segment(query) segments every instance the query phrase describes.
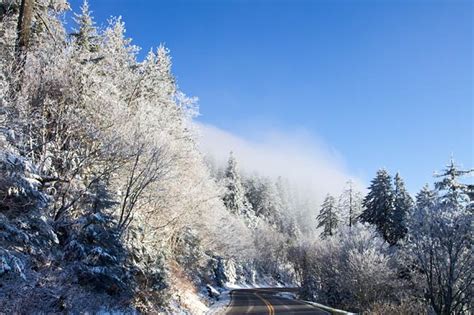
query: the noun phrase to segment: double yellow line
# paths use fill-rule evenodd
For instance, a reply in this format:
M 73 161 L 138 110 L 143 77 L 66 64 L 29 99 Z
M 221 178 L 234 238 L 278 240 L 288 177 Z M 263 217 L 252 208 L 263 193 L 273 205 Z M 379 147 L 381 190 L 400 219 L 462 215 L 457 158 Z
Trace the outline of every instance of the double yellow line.
M 268 310 L 269 314 L 270 315 L 274 315 L 275 313 L 275 311 L 273 307 L 269 301 L 268 301 L 259 294 L 256 292 L 255 291 L 255 295 L 264 302 Z

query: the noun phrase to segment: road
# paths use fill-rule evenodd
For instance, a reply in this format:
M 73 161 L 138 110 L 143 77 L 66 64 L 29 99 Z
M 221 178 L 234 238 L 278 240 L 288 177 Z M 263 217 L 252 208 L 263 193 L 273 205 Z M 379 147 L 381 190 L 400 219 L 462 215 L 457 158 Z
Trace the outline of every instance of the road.
M 226 310 L 226 314 L 240 315 L 247 314 L 257 315 L 294 314 L 330 315 L 331 313 L 315 307 L 299 300 L 289 299 L 278 295 L 279 293 L 286 292 L 294 292 L 296 289 L 278 288 L 265 288 L 260 289 L 243 289 L 233 290 L 231 293 L 231 301 Z

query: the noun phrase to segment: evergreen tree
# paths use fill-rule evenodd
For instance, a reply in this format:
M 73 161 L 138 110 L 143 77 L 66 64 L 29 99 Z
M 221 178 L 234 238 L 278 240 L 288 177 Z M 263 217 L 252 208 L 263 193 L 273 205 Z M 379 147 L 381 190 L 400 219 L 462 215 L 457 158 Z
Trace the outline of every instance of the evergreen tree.
M 394 209 L 394 193 L 391 178 L 387 171 L 382 169 L 377 172 L 377 176 L 373 179 L 369 188 L 369 192 L 363 201 L 364 210 L 359 217 L 360 221 L 374 225 L 379 233 L 383 236 L 384 239 L 392 245 L 396 243 L 391 234 L 393 230 L 391 225 Z
M 407 191 L 403 180 L 397 172 L 394 178 L 394 184 L 395 188 L 394 193 L 394 209 L 391 220 L 391 225 L 392 229 L 391 234 L 391 238 L 395 243 L 404 238 L 407 232 L 406 224 L 406 220 L 412 209 L 414 204 L 411 197 Z
M 435 208 L 437 201 L 437 194 L 436 190 L 430 189 L 429 185 L 425 184 L 421 190 L 420 190 L 416 196 L 416 200 L 413 212 L 410 217 L 409 224 L 415 224 L 416 221 L 421 227 L 421 224 L 426 217 L 429 216 L 431 211 Z M 413 225 L 412 228 L 413 230 Z
M 346 187 L 341 195 L 339 201 L 339 205 L 340 211 L 343 215 L 344 220 L 344 224 L 351 228 L 356 223 L 359 216 L 362 210 L 362 198 L 361 193 L 355 190 L 353 182 L 350 180 L 346 183 Z
M 323 239 L 334 235 L 336 231 L 339 221 L 337 210 L 336 199 L 328 193 L 323 203 L 319 214 L 317 217 L 318 224 L 317 227 L 323 227 L 323 232 L 322 230 L 321 236 Z
M 432 209 L 434 206 L 436 202 L 436 195 L 437 197 L 436 191 L 430 189 L 429 185 L 427 184 L 423 186 L 423 187 L 420 191 L 416 196 L 416 209 Z
M 288 180 L 283 178 L 280 176 L 276 179 L 275 183 L 275 187 L 277 196 L 276 202 L 277 201 L 280 212 L 285 213 L 289 212 L 289 211 L 295 207 L 293 207 L 294 201 L 293 196 L 291 193 Z
M 293 240 L 297 240 L 301 239 L 302 233 L 297 223 L 296 219 L 292 216 L 288 216 L 288 217 L 286 221 L 286 225 L 284 229 L 285 234 L 289 236 L 289 240 L 291 241 Z
M 260 217 L 276 228 L 282 230 L 282 215 L 280 207 L 279 197 L 273 184 L 269 179 L 255 175 L 245 180 L 244 189 L 245 187 L 245 195 L 257 217 Z
M 466 170 L 460 170 L 458 166 L 455 164 L 452 158 L 450 162 L 446 167 L 441 174 L 434 175 L 442 180 L 435 183 L 435 187 L 441 194 L 441 202 L 447 206 L 455 206 L 458 204 L 469 204 L 470 200 L 469 196 L 472 185 L 468 185 L 460 182 L 459 177 L 468 175 L 474 172 L 474 169 Z
M 272 211 L 271 207 L 274 206 L 270 203 L 274 200 L 269 195 L 270 192 L 266 183 L 263 178 L 262 178 L 257 175 L 245 178 L 243 183 L 245 190 L 245 195 L 250 204 L 251 204 L 256 216 L 261 217 L 267 218 Z
M 98 37 L 97 30 L 90 11 L 88 2 L 89 1 L 85 0 L 82 5 L 80 14 L 75 14 L 74 20 L 78 27 L 72 35 L 76 37 L 76 43 L 80 49 L 83 49 L 84 51 L 93 52 L 97 51 L 98 47 Z
M 239 215 L 248 215 L 249 209 L 250 208 L 249 203 L 245 195 L 245 190 L 243 186 L 237 165 L 237 161 L 231 151 L 230 155 L 225 173 L 224 182 L 226 189 L 226 191 L 223 197 L 224 204 L 231 213 Z

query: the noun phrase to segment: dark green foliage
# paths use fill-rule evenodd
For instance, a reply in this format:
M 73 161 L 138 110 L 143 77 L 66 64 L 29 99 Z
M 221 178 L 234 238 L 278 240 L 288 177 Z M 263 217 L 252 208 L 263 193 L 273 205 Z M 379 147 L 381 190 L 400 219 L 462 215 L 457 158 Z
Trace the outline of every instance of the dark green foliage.
M 397 242 L 405 237 L 407 232 L 406 221 L 409 216 L 414 205 L 413 201 L 406 189 L 403 181 L 399 174 L 397 173 L 394 179 L 395 184 L 394 195 L 394 207 L 393 216 L 391 220 L 391 224 L 392 230 L 390 234 L 392 235 L 392 239 Z
M 391 176 L 383 169 L 378 171 L 376 177 L 372 180 L 369 192 L 363 201 L 364 210 L 359 218 L 362 222 L 368 223 L 374 225 L 376 229 L 390 245 L 394 245 L 404 238 L 407 232 L 406 225 L 406 219 L 413 206 L 413 202 L 410 196 L 406 190 L 402 179 L 398 173 L 395 177 L 395 188 L 392 182 Z

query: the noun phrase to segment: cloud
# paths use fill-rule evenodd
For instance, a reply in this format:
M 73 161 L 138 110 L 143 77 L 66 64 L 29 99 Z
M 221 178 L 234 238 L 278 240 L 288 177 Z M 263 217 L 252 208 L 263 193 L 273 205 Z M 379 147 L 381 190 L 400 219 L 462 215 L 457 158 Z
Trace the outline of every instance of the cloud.
M 210 156 L 221 166 L 228 160 L 229 152 L 233 151 L 242 169 L 248 173 L 256 172 L 260 174 L 276 178 L 280 176 L 287 178 L 292 185 L 307 193 L 311 194 L 316 200 L 321 201 L 327 193 L 337 194 L 341 192 L 347 180 L 352 179 L 357 187 L 364 187 L 361 180 L 350 174 L 345 167 L 344 160 L 338 152 L 304 131 L 284 132 L 272 130 L 255 131 L 260 135 L 259 140 L 247 139 L 211 125 L 197 122 L 199 133 L 199 144 L 202 151 Z

